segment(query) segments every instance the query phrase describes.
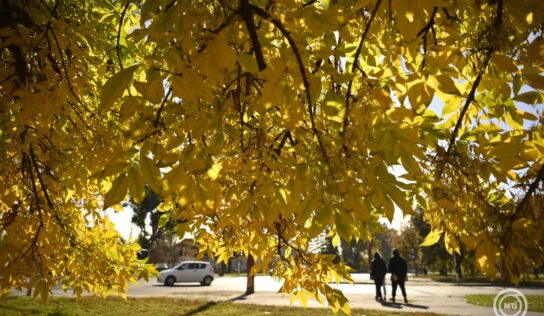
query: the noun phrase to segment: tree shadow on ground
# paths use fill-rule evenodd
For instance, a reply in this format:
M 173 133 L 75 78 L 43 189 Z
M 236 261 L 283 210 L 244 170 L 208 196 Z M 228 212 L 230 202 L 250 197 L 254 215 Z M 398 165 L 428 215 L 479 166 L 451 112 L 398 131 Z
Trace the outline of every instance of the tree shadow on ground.
M 182 315 L 183 316 L 189 316 L 196 315 L 203 312 L 216 305 L 218 303 L 216 302 L 211 301 L 204 304 L 199 306 L 199 307 L 192 310 Z
M 429 307 L 424 305 L 419 305 L 411 303 L 407 303 L 406 306 L 409 307 L 423 309 L 429 309 Z
M 400 309 L 402 308 L 400 303 L 393 302 L 387 301 L 380 301 L 381 305 L 387 307 Z
M 170 286 L 169 286 L 162 284 L 154 284 L 153 287 L 159 287 L 176 288 L 193 287 L 203 287 L 202 285 L 198 284 L 177 284 Z
M 230 299 L 229 301 L 233 302 L 238 301 L 242 301 L 246 300 L 247 297 L 251 295 L 252 294 L 248 294 L 244 293 L 240 295 Z

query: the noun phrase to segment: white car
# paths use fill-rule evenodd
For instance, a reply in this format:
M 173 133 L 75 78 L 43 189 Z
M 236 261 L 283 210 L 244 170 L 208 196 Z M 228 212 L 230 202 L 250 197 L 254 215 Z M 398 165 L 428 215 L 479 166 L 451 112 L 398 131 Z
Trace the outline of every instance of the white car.
M 210 286 L 214 278 L 214 270 L 209 262 L 197 261 L 185 261 L 173 267 L 173 268 L 161 271 L 157 279 L 158 283 L 163 283 L 167 286 L 172 286 L 176 283 L 183 282 L 198 282 L 205 286 Z

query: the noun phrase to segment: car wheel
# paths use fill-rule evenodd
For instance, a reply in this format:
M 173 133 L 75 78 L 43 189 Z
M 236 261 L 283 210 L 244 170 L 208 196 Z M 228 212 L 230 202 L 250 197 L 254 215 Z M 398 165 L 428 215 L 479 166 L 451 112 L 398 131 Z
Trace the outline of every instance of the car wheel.
M 166 279 L 164 284 L 167 286 L 173 286 L 176 280 L 175 277 L 171 276 L 168 276 Z
M 204 286 L 208 286 L 211 285 L 211 284 L 213 280 L 210 276 L 206 276 L 203 280 L 201 284 Z

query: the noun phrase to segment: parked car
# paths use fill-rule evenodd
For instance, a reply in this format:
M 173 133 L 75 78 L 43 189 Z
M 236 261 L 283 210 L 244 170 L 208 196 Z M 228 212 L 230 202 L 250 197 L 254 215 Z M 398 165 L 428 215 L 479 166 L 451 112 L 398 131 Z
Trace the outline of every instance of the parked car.
M 214 270 L 209 262 L 197 261 L 185 261 L 170 269 L 164 270 L 160 272 L 157 281 L 167 286 L 172 286 L 176 283 L 185 282 L 198 282 L 204 286 L 210 286 L 214 279 Z
M 156 263 L 155 266 L 156 270 L 160 272 L 161 271 L 168 269 L 168 267 L 166 263 Z

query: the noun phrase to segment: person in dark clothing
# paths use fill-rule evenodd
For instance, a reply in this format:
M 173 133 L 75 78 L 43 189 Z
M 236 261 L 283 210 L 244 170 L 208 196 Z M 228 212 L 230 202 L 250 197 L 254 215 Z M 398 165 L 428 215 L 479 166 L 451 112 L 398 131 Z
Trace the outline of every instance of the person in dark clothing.
M 378 252 L 374 253 L 374 258 L 371 263 L 370 277 L 374 281 L 376 289 L 376 294 L 375 298 L 380 301 L 383 300 L 381 289 L 382 285 L 383 285 L 386 273 L 387 273 L 385 261 L 383 260 Z
M 405 283 L 407 276 L 407 264 L 404 258 L 400 257 L 400 251 L 397 249 L 393 249 L 393 256 L 389 262 L 388 269 L 391 274 L 392 288 L 392 301 L 395 302 L 395 298 L 397 286 L 399 286 L 403 295 L 405 304 L 409 303 L 408 302 L 405 288 Z

